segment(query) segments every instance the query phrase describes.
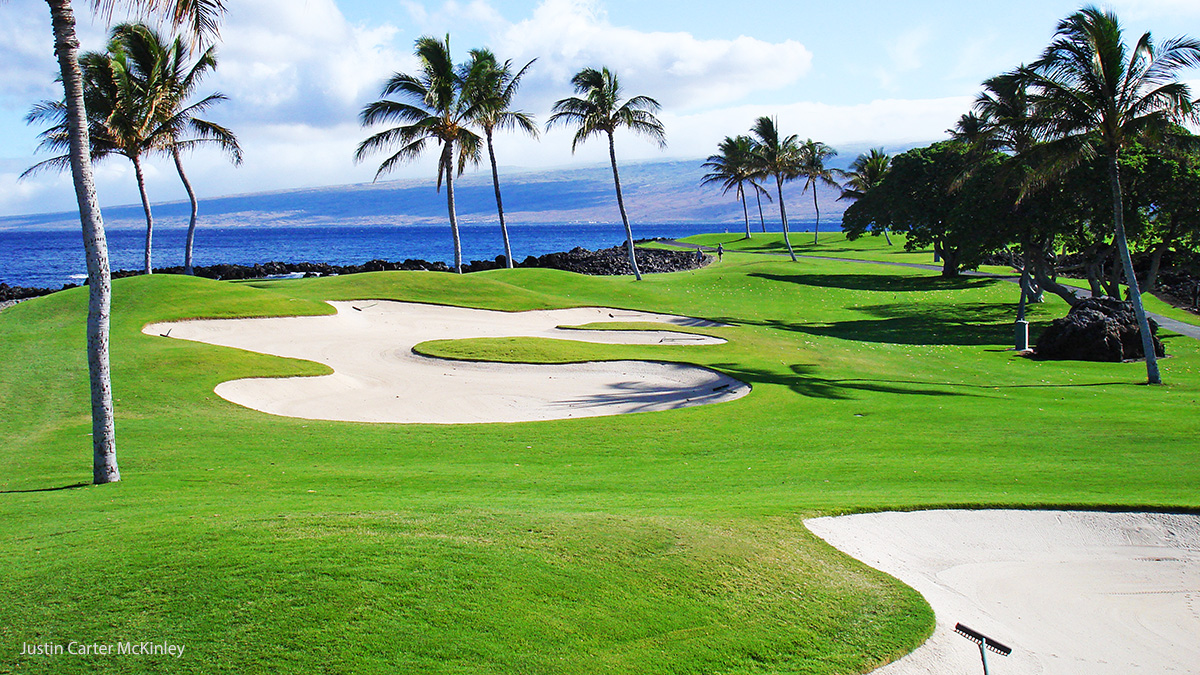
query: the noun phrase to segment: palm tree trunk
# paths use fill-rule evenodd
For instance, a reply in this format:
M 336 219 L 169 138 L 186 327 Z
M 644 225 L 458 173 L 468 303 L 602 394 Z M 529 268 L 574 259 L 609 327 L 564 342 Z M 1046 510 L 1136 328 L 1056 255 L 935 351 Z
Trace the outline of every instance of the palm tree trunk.
M 462 252 L 460 235 L 457 223 L 453 184 L 453 143 L 447 143 L 442 158 L 446 173 L 447 201 L 449 219 L 451 228 L 454 251 L 454 268 L 456 273 L 462 274 Z
M 892 246 L 892 242 L 887 228 L 886 227 L 883 229 L 883 233 L 888 246 Z
M 150 204 L 146 190 L 144 177 L 139 156 L 135 155 L 131 158 L 134 168 L 147 226 L 145 240 L 144 265 L 144 273 L 148 275 L 152 274 L 152 247 L 153 219 Z
M 813 198 L 816 217 L 814 228 L 814 245 L 818 244 L 819 228 L 819 222 L 820 214 L 817 196 L 817 187 L 814 182 L 813 189 Z
M 494 151 L 493 140 L 493 132 L 491 128 L 486 128 L 486 137 L 491 166 L 495 196 L 502 235 L 507 268 L 513 269 L 513 260 L 509 236 L 506 225 L 500 190 L 497 165 Z
M 782 177 L 777 174 L 777 187 L 779 200 L 779 204 L 781 216 L 781 222 L 784 242 L 792 261 L 798 261 L 790 243 L 785 204 L 782 191 Z
M 1148 384 L 1162 384 L 1161 377 L 1159 372 L 1153 339 L 1143 305 L 1128 246 L 1124 226 L 1122 197 L 1116 153 L 1114 150 L 1108 157 L 1108 165 L 1114 212 L 1115 236 L 1125 273 L 1130 297 L 1139 326 L 1146 363 Z
M 761 203 L 761 195 L 756 187 L 756 200 L 760 217 L 760 221 L 762 232 L 766 233 L 765 223 L 765 219 L 762 208 Z
M 746 237 L 747 241 L 752 238 L 748 217 L 748 208 L 744 192 L 744 191 L 739 184 L 738 189 L 743 207 L 745 225 Z
M 193 262 L 193 254 L 194 238 L 198 217 L 198 202 L 194 191 L 183 168 L 180 154 L 177 147 L 172 147 L 172 154 L 177 171 L 189 197 L 191 208 L 189 226 L 186 238 L 185 250 L 184 273 L 188 275 L 194 275 Z
M 79 209 L 88 271 L 89 303 L 87 326 L 87 344 L 92 415 L 93 483 L 98 484 L 120 481 L 116 455 L 115 429 L 109 353 L 109 329 L 111 305 L 111 278 L 104 227 L 94 185 L 93 173 L 89 155 L 90 143 L 83 100 L 82 78 L 78 63 L 78 42 L 75 29 L 75 19 L 69 0 L 47 0 L 52 18 L 55 47 L 64 86 L 69 128 L 70 160 L 74 185 Z
M 608 131 L 610 158 L 613 171 L 615 188 L 619 209 L 626 235 L 627 251 L 629 260 L 635 276 L 635 280 L 640 281 L 642 277 L 637 264 L 632 232 L 625 209 L 615 153 L 615 146 L 613 134 Z

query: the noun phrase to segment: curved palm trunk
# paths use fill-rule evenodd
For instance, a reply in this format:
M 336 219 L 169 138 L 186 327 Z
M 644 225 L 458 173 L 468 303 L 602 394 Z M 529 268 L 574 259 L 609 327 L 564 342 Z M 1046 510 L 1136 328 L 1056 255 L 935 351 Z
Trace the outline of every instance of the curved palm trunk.
M 147 226 L 145 240 L 144 265 L 144 273 L 148 275 L 153 273 L 152 266 L 152 247 L 153 219 L 150 204 L 146 190 L 144 176 L 139 156 L 135 155 L 131 158 L 134 168 Z
M 189 197 L 191 208 L 189 226 L 186 238 L 185 250 L 184 273 L 188 275 L 194 275 L 193 262 L 193 251 L 195 231 L 198 218 L 198 202 L 194 191 L 187 177 L 182 165 L 180 153 L 176 147 L 172 147 L 172 154 L 177 171 Z
M 820 214 L 817 196 L 817 187 L 814 182 L 813 189 L 813 198 L 816 217 L 814 229 L 814 245 L 818 243 L 819 229 L 819 222 Z
M 488 149 L 491 166 L 495 196 L 503 242 L 507 268 L 513 269 L 513 260 L 509 236 L 506 225 L 500 190 L 497 165 L 493 144 L 493 132 L 490 127 L 485 129 Z
M 52 18 L 55 47 L 64 86 L 68 125 L 72 174 L 80 215 L 88 271 L 89 305 L 87 324 L 87 344 L 92 416 L 93 482 L 99 484 L 120 481 L 116 455 L 115 430 L 109 354 L 109 328 L 111 305 L 111 280 L 105 233 L 96 195 L 89 153 L 90 143 L 83 100 L 82 78 L 78 64 L 78 42 L 75 30 L 75 20 L 69 0 L 47 0 Z
M 1128 247 L 1123 220 L 1123 208 L 1118 166 L 1115 151 L 1108 157 L 1108 165 L 1114 212 L 1115 236 L 1124 269 L 1130 296 L 1141 335 L 1146 364 L 1148 383 L 1153 384 L 1161 384 L 1162 382 L 1157 363 L 1157 357 L 1154 348 L 1153 339 L 1142 302 L 1141 296 Z
M 739 184 L 738 189 L 743 207 L 746 235 L 746 239 L 751 239 L 752 235 L 750 229 L 748 217 L 748 208 L 744 191 Z
M 447 142 L 442 158 L 446 173 L 447 199 L 448 212 L 452 235 L 454 251 L 454 269 L 456 273 L 462 274 L 462 252 L 460 235 L 457 223 L 453 184 L 453 144 Z
M 883 231 L 884 237 L 885 235 L 886 242 L 888 246 L 892 246 L 892 242 L 887 228 L 885 227 Z
M 614 135 L 608 131 L 610 158 L 614 177 L 614 181 L 619 209 L 625 229 L 628 257 L 635 276 L 635 280 L 640 281 L 642 277 L 637 264 L 632 232 L 625 209 L 615 153 Z
M 756 188 L 756 200 L 760 217 L 760 221 L 762 232 L 766 234 L 765 219 L 761 204 L 761 195 Z
M 783 181 L 781 176 L 777 174 L 777 186 L 784 242 L 792 261 L 798 261 L 790 243 L 785 204 L 783 199 L 782 186 Z

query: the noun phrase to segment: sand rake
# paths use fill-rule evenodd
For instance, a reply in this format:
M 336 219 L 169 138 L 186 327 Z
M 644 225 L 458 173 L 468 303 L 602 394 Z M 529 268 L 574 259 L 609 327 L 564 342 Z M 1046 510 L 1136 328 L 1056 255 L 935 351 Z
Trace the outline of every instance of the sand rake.
M 989 675 L 986 654 L 988 649 L 1002 656 L 1007 656 L 1012 652 L 1011 648 L 968 627 L 960 623 L 956 623 L 955 632 L 974 642 L 979 646 L 983 668 L 984 675 Z

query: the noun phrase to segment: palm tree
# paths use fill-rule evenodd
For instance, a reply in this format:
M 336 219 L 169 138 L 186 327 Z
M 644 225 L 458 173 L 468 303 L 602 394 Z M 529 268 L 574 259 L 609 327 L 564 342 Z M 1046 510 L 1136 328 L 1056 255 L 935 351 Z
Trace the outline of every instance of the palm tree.
M 661 109 L 658 102 L 646 96 L 638 96 L 622 101 L 618 77 L 606 68 L 599 69 L 585 68 L 571 78 L 575 91 L 583 97 L 571 97 L 557 101 L 552 108 L 553 112 L 547 123 L 548 129 L 557 124 L 572 124 L 578 127 L 572 143 L 572 151 L 591 136 L 601 133 L 606 133 L 619 210 L 625 229 L 628 255 L 636 280 L 642 279 L 637 265 L 631 229 L 624 204 L 615 152 L 614 133 L 618 128 L 626 128 L 655 142 L 661 147 L 666 147 L 664 127 L 654 113 Z
M 724 194 L 734 189 L 736 198 L 742 202 L 747 240 L 752 238 L 749 224 L 748 211 L 744 186 L 748 183 L 753 184 L 753 169 L 752 162 L 753 140 L 747 136 L 742 135 L 735 137 L 726 137 L 718 146 L 719 154 L 709 156 L 703 166 L 712 170 L 702 178 L 702 184 L 721 184 Z
M 455 272 L 462 273 L 462 251 L 456 215 L 453 186 L 453 176 L 462 174 L 468 163 L 477 164 L 481 155 L 480 138 L 467 127 L 475 115 L 464 93 L 464 83 L 450 56 L 449 35 L 444 41 L 428 36 L 419 37 L 415 44 L 415 53 L 421 65 L 419 76 L 396 72 L 382 88 L 383 99 L 369 104 L 361 112 L 360 121 L 363 128 L 382 123 L 400 123 L 375 134 L 358 144 L 354 161 L 360 162 L 370 155 L 399 144 L 399 149 L 381 163 L 375 176 L 376 180 L 400 163 L 416 160 L 431 140 L 442 146 L 438 162 L 437 187 L 439 192 L 444 176 L 447 189 L 447 205 L 454 247 Z M 391 100 L 385 97 L 394 95 L 409 102 Z M 459 150 L 456 162 L 455 157 L 456 144 Z
M 1188 86 L 1178 81 L 1178 72 L 1186 67 L 1200 65 L 1200 42 L 1187 37 L 1173 39 L 1157 48 L 1148 32 L 1141 36 L 1131 53 L 1124 44 L 1122 30 L 1116 15 L 1089 6 L 1059 22 L 1053 41 L 1025 73 L 1035 90 L 1031 93 L 1037 119 L 1049 140 L 1045 150 L 1057 159 L 1046 168 L 1050 174 L 1098 155 L 1107 163 L 1112 198 L 1114 237 L 1118 246 L 1145 353 L 1148 380 L 1152 385 L 1161 383 L 1154 346 L 1126 240 L 1120 178 L 1117 160 L 1120 150 L 1134 142 L 1161 143 L 1172 134 L 1173 125 L 1198 119 Z
M 111 305 L 111 277 L 103 221 L 95 191 L 81 71 L 78 60 L 78 43 L 75 18 L 70 0 L 47 0 L 51 15 L 56 54 L 65 94 L 69 137 L 69 159 L 80 216 L 88 270 L 89 304 L 87 327 L 87 345 L 91 394 L 93 459 L 93 481 L 98 484 L 120 481 L 120 475 L 117 463 L 109 352 L 109 329 Z M 198 39 L 217 34 L 219 16 L 225 11 L 221 0 L 90 0 L 93 7 L 108 15 L 119 5 L 133 9 L 150 11 L 167 19 L 174 26 L 185 26 Z
M 217 66 L 215 47 L 209 47 L 189 66 L 189 51 L 179 36 L 168 43 L 156 32 L 144 24 L 125 24 L 114 28 L 113 39 L 125 53 L 137 55 L 132 61 L 138 69 L 134 74 L 146 83 L 158 83 L 158 125 L 153 134 L 158 145 L 170 154 L 189 198 L 191 209 L 184 256 L 184 274 L 193 275 L 193 249 L 198 216 L 198 200 L 183 168 L 182 153 L 201 145 L 216 144 L 227 153 L 234 165 L 240 165 L 242 160 L 241 148 L 235 135 L 224 126 L 202 119 L 198 115 L 227 97 L 215 92 L 192 104 L 186 103 L 206 73 Z
M 525 132 L 535 138 L 539 135 L 538 127 L 528 113 L 511 109 L 513 98 L 523 76 L 536 59 L 531 60 L 513 75 L 511 59 L 500 64 L 493 53 L 486 49 L 472 49 L 470 53 L 470 61 L 463 66 L 461 75 L 466 89 L 464 95 L 472 112 L 472 122 L 484 131 L 492 173 L 494 190 L 504 247 L 506 266 L 511 269 L 513 265 L 513 257 L 502 202 L 493 139 L 495 129 L 513 129 Z
M 757 175 L 764 177 L 771 176 L 776 180 L 784 242 L 793 262 L 797 259 L 790 243 L 785 203 L 782 191 L 783 183 L 798 176 L 800 160 L 800 152 L 797 135 L 781 137 L 774 119 L 764 116 L 757 119 L 751 130 L 755 141 L 754 162 Z
M 145 186 L 142 158 L 153 151 L 169 151 L 191 200 L 192 212 L 185 254 L 185 272 L 192 274 L 191 256 L 197 212 L 196 197 L 182 167 L 181 152 L 204 143 L 215 142 L 227 150 L 236 164 L 241 162 L 241 153 L 235 136 L 227 128 L 198 118 L 197 114 L 226 98 L 220 94 L 211 95 L 194 104 L 181 108 L 206 70 L 215 66 L 214 48 L 207 49 L 193 67 L 187 68 L 187 49 L 178 36 L 169 44 L 146 24 L 122 24 L 113 28 L 108 53 L 86 53 L 80 57 L 89 122 L 92 160 L 97 161 L 113 154 L 124 155 L 134 164 L 147 225 L 144 262 L 144 273 L 152 274 L 152 250 L 153 216 Z M 41 135 L 41 146 L 55 150 L 67 150 L 69 143 L 65 104 L 58 102 L 41 102 L 25 118 L 30 122 L 51 122 L 52 126 Z M 49 167 L 64 169 L 70 165 L 66 154 L 39 163 L 25 172 L 23 177 Z M 195 135 L 192 139 L 181 137 L 189 130 Z
M 147 226 L 145 240 L 144 273 L 152 274 L 152 254 L 153 216 L 146 189 L 142 160 L 153 148 L 157 141 L 153 134 L 156 123 L 156 92 L 146 87 L 147 83 L 138 80 L 135 74 L 137 67 L 114 40 L 108 52 L 86 52 L 79 57 L 89 129 L 92 161 L 97 161 L 114 154 L 125 156 L 133 164 Z M 66 103 L 41 102 L 25 117 L 28 123 L 54 122 L 42 135 L 39 147 L 52 150 L 65 150 L 71 144 Z M 23 178 L 49 167 L 64 168 L 69 156 L 61 155 L 35 165 L 22 174 Z
M 864 196 L 882 182 L 890 167 L 891 158 L 880 148 L 873 148 L 868 153 L 860 154 L 852 163 L 849 171 L 843 173 L 843 177 L 847 179 L 843 186 L 838 201 L 847 200 L 856 201 Z M 889 246 L 892 244 L 886 228 L 883 232 Z
M 816 217 L 814 232 L 814 244 L 818 243 L 820 211 L 817 196 L 817 184 L 822 183 L 828 186 L 841 189 L 839 185 L 834 178 L 834 170 L 825 166 L 825 161 L 829 158 L 837 155 L 837 151 L 824 143 L 807 139 L 800 147 L 799 175 L 805 178 L 804 192 L 812 188 L 814 206 Z

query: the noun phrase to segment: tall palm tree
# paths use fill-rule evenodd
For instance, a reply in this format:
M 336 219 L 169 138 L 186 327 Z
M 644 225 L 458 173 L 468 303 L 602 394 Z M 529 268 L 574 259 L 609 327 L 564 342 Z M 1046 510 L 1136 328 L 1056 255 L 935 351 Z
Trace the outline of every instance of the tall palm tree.
M 710 155 L 702 166 L 710 169 L 710 172 L 703 177 L 702 184 L 721 184 L 724 194 L 734 189 L 736 198 L 742 203 L 745 223 L 746 239 L 751 239 L 752 235 L 750 230 L 745 189 L 747 183 L 754 184 L 752 159 L 753 140 L 747 136 L 742 135 L 735 137 L 726 137 L 718 146 L 719 154 Z
M 1189 87 L 1177 79 L 1180 69 L 1200 65 L 1200 42 L 1188 37 L 1173 39 L 1156 47 L 1149 32 L 1143 34 L 1131 51 L 1125 46 L 1122 29 L 1116 15 L 1089 6 L 1059 22 L 1053 41 L 1026 72 L 1035 90 L 1031 93 L 1037 119 L 1049 140 L 1045 149 L 1056 159 L 1046 168 L 1050 173 L 1099 155 L 1107 163 L 1113 211 L 1114 235 L 1121 257 L 1129 293 L 1140 328 L 1149 383 L 1161 383 L 1154 347 L 1126 239 L 1118 158 L 1120 150 L 1134 142 L 1161 143 L 1172 133 L 1173 125 L 1198 119 Z
M 557 101 L 552 108 L 553 112 L 547 123 L 547 129 L 559 124 L 571 124 L 578 127 L 572 143 L 572 151 L 593 135 L 604 133 L 607 137 L 619 210 L 625 228 L 628 257 L 637 281 L 642 279 L 636 260 L 632 233 L 624 204 L 615 152 L 614 133 L 617 129 L 626 128 L 655 142 L 661 147 L 666 147 L 665 129 L 654 113 L 661 109 L 658 102 L 646 96 L 638 96 L 622 101 L 620 84 L 616 75 L 605 67 L 600 69 L 584 68 L 571 79 L 578 97 L 571 97 Z
M 513 268 L 513 256 L 503 208 L 493 138 L 495 129 L 523 131 L 536 139 L 540 132 L 531 115 L 522 111 L 512 110 L 512 100 L 523 76 L 536 59 L 531 60 L 514 74 L 511 59 L 500 64 L 489 49 L 472 49 L 470 53 L 470 60 L 463 66 L 461 75 L 465 88 L 464 95 L 472 112 L 471 121 L 484 131 L 492 173 L 494 190 L 502 236 L 507 268 Z
M 133 164 L 146 224 L 144 259 L 144 273 L 152 274 L 152 258 L 153 215 L 146 188 L 142 160 L 153 148 L 157 141 L 154 136 L 156 101 L 156 93 L 137 78 L 131 58 L 113 40 L 107 52 L 86 52 L 79 57 L 89 129 L 91 159 L 97 161 L 115 154 L 123 155 Z M 65 150 L 70 146 L 70 135 L 66 103 L 43 102 L 35 107 L 26 118 L 28 123 L 49 122 L 53 125 L 40 135 L 40 149 Z M 21 175 L 25 177 L 49 167 L 63 167 L 69 156 L 62 155 L 34 165 Z
M 419 37 L 414 46 L 421 68 L 418 76 L 397 72 L 385 83 L 381 94 L 384 98 L 367 105 L 360 114 L 361 126 L 368 127 L 382 123 L 400 124 L 374 134 L 359 144 L 355 154 L 355 162 L 399 144 L 400 148 L 382 162 L 376 174 L 376 179 L 392 170 L 399 163 L 417 160 L 431 140 L 442 147 L 438 160 L 437 187 L 439 192 L 444 177 L 447 189 L 447 205 L 454 247 L 454 265 L 456 272 L 462 274 L 462 250 L 456 215 L 453 186 L 454 176 L 462 174 L 468 163 L 478 164 L 481 152 L 480 138 L 468 128 L 475 114 L 465 94 L 463 79 L 451 60 L 448 34 L 444 41 L 428 36 Z M 385 98 L 393 95 L 405 100 L 396 101 Z M 455 159 L 455 146 L 459 156 Z
M 93 459 L 93 481 L 98 484 L 120 481 L 120 474 L 117 463 L 109 352 L 109 330 L 111 306 L 111 275 L 103 222 L 95 190 L 81 72 L 78 61 L 78 42 L 75 17 L 70 0 L 47 0 L 51 16 L 56 55 L 65 94 L 69 136 L 69 159 L 81 222 L 88 271 L 89 303 L 87 327 L 87 345 L 91 396 Z M 219 16 L 225 11 L 221 0 L 90 0 L 93 7 L 108 15 L 118 6 L 150 12 L 167 19 L 173 26 L 185 26 L 197 40 L 217 34 Z
M 185 255 L 185 271 L 191 275 L 191 254 L 197 211 L 195 195 L 182 167 L 181 152 L 204 143 L 217 143 L 228 151 L 236 164 L 241 162 L 241 153 L 235 136 L 227 128 L 201 119 L 196 115 L 226 97 L 217 93 L 189 106 L 184 104 L 205 70 L 215 66 L 214 48 L 207 49 L 193 67 L 187 68 L 187 49 L 179 37 L 169 43 L 145 24 L 122 24 L 114 27 L 107 53 L 90 52 L 80 56 L 89 123 L 92 161 L 116 154 L 126 156 L 134 165 L 147 225 L 144 261 L 145 274 L 152 274 L 153 216 L 145 184 L 142 161 L 145 155 L 157 151 L 170 153 L 193 205 Z M 51 122 L 50 128 L 41 135 L 41 146 L 55 150 L 68 150 L 69 138 L 65 104 L 61 102 L 43 102 L 34 107 L 26 119 L 31 122 Z M 39 163 L 25 172 L 23 176 L 51 167 L 65 169 L 70 165 L 66 154 Z M 192 138 L 183 138 L 190 130 Z
M 820 210 L 817 195 L 817 186 L 822 183 L 830 187 L 841 188 L 834 178 L 834 170 L 825 166 L 825 161 L 837 154 L 836 150 L 824 143 L 807 139 L 800 147 L 800 160 L 798 168 L 799 176 L 805 177 L 805 183 L 803 191 L 812 190 L 814 206 L 816 217 L 814 231 L 814 244 L 818 243 Z
M 134 75 L 148 85 L 157 83 L 157 126 L 153 133 L 157 148 L 170 154 L 189 198 L 191 209 L 184 256 L 185 274 L 193 274 L 193 253 L 198 214 L 198 200 L 183 167 L 182 154 L 200 145 L 215 144 L 227 153 L 235 166 L 242 163 L 241 149 L 236 137 L 228 128 L 200 118 L 199 115 L 216 104 L 227 99 L 223 94 L 213 93 L 194 103 L 188 103 L 204 75 L 217 67 L 215 47 L 206 48 L 189 66 L 189 50 L 179 36 L 169 42 L 146 24 L 123 24 L 113 29 L 113 40 L 124 52 L 135 55 L 131 62 L 138 68 Z
M 841 194 L 838 198 L 839 201 L 845 200 L 856 201 L 864 196 L 882 182 L 890 167 L 891 159 L 881 148 L 873 148 L 867 153 L 860 154 L 851 165 L 850 170 L 842 174 L 846 181 L 842 188 Z M 893 245 L 886 227 L 883 232 L 889 246 Z
M 799 175 L 800 153 L 797 135 L 781 137 L 775 119 L 764 116 L 757 119 L 751 130 L 755 143 L 754 159 L 757 174 L 763 177 L 774 177 L 776 181 L 784 243 L 792 260 L 797 260 L 790 242 L 785 203 L 782 188 L 784 182 L 795 178 Z

